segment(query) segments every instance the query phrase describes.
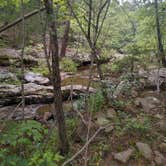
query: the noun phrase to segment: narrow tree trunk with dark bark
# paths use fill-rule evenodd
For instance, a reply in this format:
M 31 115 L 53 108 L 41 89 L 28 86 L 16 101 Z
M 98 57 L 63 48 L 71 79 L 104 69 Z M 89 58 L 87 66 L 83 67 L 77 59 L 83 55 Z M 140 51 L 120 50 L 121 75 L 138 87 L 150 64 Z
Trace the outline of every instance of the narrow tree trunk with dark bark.
M 68 140 L 67 137 L 65 123 L 65 119 L 62 104 L 62 98 L 61 85 L 61 81 L 59 65 L 59 51 L 58 44 L 57 29 L 54 14 L 53 9 L 53 5 L 52 0 L 44 0 L 45 5 L 48 17 L 49 17 L 50 38 L 51 46 L 51 52 L 50 52 L 52 56 L 52 80 L 54 91 L 54 105 L 55 113 L 57 121 L 58 128 L 59 142 L 59 149 L 61 153 L 61 154 L 65 154 L 68 152 L 69 148 Z
M 158 53 L 162 62 L 162 64 L 165 68 L 166 66 L 166 60 L 163 46 L 162 41 L 162 37 L 161 33 L 159 20 L 158 7 L 158 0 L 155 0 L 155 8 L 156 22 L 157 37 L 158 43 Z
M 22 20 L 22 42 L 21 57 L 21 86 L 22 102 L 22 119 L 24 119 L 24 114 L 25 104 L 25 100 L 24 85 L 24 61 L 23 63 L 24 59 L 25 43 L 25 25 L 24 10 L 24 4 L 23 0 L 21 0 L 21 4 Z
M 64 35 L 63 35 L 61 48 L 60 57 L 65 57 L 66 53 L 66 50 L 68 42 L 69 37 L 70 25 L 70 20 L 67 20 L 65 23 L 65 28 Z

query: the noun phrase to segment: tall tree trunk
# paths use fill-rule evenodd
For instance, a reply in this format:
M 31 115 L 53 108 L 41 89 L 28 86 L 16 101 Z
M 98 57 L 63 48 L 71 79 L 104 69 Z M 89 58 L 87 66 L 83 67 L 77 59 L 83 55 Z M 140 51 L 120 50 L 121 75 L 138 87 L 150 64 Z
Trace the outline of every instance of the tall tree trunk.
M 158 42 L 158 51 L 160 58 L 162 62 L 162 64 L 165 68 L 166 66 L 166 60 L 163 46 L 162 41 L 162 37 L 161 33 L 159 20 L 158 7 L 158 0 L 155 0 L 155 9 L 156 23 L 157 36 Z
M 24 119 L 24 114 L 25 104 L 25 100 L 24 85 L 24 56 L 25 40 L 25 25 L 24 10 L 24 2 L 25 1 L 21 0 L 21 4 L 22 20 L 22 42 L 21 57 L 21 86 L 22 102 L 22 119 Z
M 66 51 L 67 46 L 69 37 L 70 25 L 70 20 L 67 20 L 65 23 L 65 28 L 64 35 L 63 35 L 61 48 L 60 57 L 65 57 Z
M 62 104 L 62 98 L 61 85 L 61 81 L 59 65 L 59 50 L 58 46 L 57 29 L 54 14 L 53 8 L 53 4 L 52 0 L 44 0 L 45 5 L 48 17 L 49 17 L 50 38 L 51 46 L 52 64 L 52 80 L 54 91 L 54 105 L 55 113 L 57 121 L 58 128 L 59 142 L 59 149 L 61 153 L 61 154 L 65 154 L 68 152 L 69 148 L 69 146 L 66 131 L 64 114 Z

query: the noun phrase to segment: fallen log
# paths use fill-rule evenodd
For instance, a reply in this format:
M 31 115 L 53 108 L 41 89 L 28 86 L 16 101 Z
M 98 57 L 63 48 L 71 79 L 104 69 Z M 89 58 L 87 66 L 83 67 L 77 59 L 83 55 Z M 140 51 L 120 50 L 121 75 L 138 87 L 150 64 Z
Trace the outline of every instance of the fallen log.
M 7 26 L 0 27 L 0 33 L 1 33 L 10 28 L 16 25 L 21 22 L 22 22 L 22 20 L 23 18 L 21 17 L 17 19 L 11 23 L 6 25 Z M 24 15 L 24 20 L 25 19 L 27 19 L 39 13 L 40 12 L 45 10 L 45 7 L 42 8 L 38 9 L 37 9 L 31 12 Z

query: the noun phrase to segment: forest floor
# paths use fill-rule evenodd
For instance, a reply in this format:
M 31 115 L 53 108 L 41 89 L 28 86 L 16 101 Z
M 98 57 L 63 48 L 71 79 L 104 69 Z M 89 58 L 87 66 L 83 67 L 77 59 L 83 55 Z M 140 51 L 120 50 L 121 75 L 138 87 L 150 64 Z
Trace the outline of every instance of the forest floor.
M 102 130 L 89 145 L 88 156 L 88 160 L 89 166 L 119 166 L 123 165 L 130 166 L 145 166 L 166 165 L 166 78 L 166 68 L 162 68 L 159 72 L 156 66 L 149 65 L 145 71 L 142 67 L 138 67 L 136 72 L 132 73 L 128 70 L 128 64 L 122 69 L 127 72 L 117 71 L 112 71 L 109 69 L 104 70 L 106 88 L 109 100 L 108 104 L 101 105 L 100 111 L 97 110 L 93 111 L 90 132 L 92 137 L 96 130 L 102 126 L 109 125 L 106 129 Z M 30 119 L 35 119 L 48 127 L 52 124 L 51 114 L 53 97 L 51 85 L 48 76 L 48 72 L 44 65 L 44 55 L 41 50 L 40 45 L 26 50 L 26 57 L 24 61 L 26 67 L 24 79 L 26 83 L 25 88 L 26 105 L 25 110 L 25 118 Z M 71 144 L 71 156 L 75 153 L 85 144 L 87 135 L 87 128 L 79 118 L 75 110 L 80 111 L 84 119 L 87 120 L 87 113 L 82 108 L 82 99 L 81 95 L 85 93 L 89 75 L 89 62 L 88 55 L 81 54 L 75 61 L 79 63 L 78 71 L 74 73 L 61 71 L 62 89 L 66 119 L 71 119 L 67 128 L 70 132 L 69 137 Z M 2 121 L 9 120 L 17 120 L 21 119 L 22 111 L 18 106 L 21 100 L 20 83 L 20 74 L 19 51 L 10 48 L 0 49 L 0 118 Z M 95 103 L 100 102 L 100 96 L 97 92 L 99 88 L 99 77 L 94 66 L 93 73 L 93 81 L 90 90 L 92 94 L 95 93 L 97 97 L 94 97 Z M 85 153 L 83 152 L 71 163 L 75 166 L 83 166 Z M 121 54 L 117 54 L 112 56 L 106 64 L 108 66 L 117 61 L 126 57 Z M 159 93 L 156 89 L 156 84 L 157 72 L 161 82 Z M 69 101 L 70 95 L 71 85 L 73 85 L 73 90 L 74 102 Z M 72 54 L 72 50 L 68 50 L 68 54 Z M 1 126 L 2 133 L 5 126 Z

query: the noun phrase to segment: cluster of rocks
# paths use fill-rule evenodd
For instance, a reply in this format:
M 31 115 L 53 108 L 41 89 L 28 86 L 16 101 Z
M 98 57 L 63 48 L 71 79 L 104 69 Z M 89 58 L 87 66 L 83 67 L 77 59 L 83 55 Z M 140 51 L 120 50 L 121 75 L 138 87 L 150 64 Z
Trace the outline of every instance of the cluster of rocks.
M 21 52 L 22 51 L 13 49 L 5 48 L 4 49 L 0 49 L 0 66 L 8 66 L 13 65 L 17 67 L 20 67 L 21 63 Z M 31 55 L 27 55 L 23 57 L 25 58 L 24 59 L 23 61 L 25 66 L 31 66 L 29 67 L 33 66 L 38 65 L 38 59 L 37 59 Z
M 87 53 L 81 54 L 83 53 L 78 53 L 76 50 L 75 52 L 71 49 L 67 49 L 66 53 L 66 57 L 70 58 L 75 62 L 80 65 L 87 65 L 91 63 L 90 55 Z
M 157 107 L 161 106 L 161 101 L 157 98 L 153 96 L 146 96 L 148 97 L 144 97 L 140 98 L 141 97 L 136 98 L 135 103 L 136 106 L 143 108 L 143 111 L 147 113 L 150 113 L 150 111 L 154 111 Z
M 165 89 L 166 87 L 166 68 L 161 68 L 159 69 L 154 69 L 149 71 L 141 70 L 139 71 L 138 75 L 141 79 L 141 81 L 143 84 L 145 88 L 153 88 L 153 89 L 157 87 L 157 86 L 161 86 L 160 87 Z
M 162 153 L 156 150 L 152 151 L 151 147 L 148 144 L 140 142 L 137 142 L 136 145 L 136 147 L 140 154 L 147 160 L 151 163 L 151 164 L 155 162 L 158 165 L 162 165 L 166 164 L 166 159 Z M 125 164 L 127 163 L 136 150 L 134 148 L 130 148 L 126 150 L 118 153 L 113 153 L 113 156 L 115 160 L 117 160 L 122 163 Z

